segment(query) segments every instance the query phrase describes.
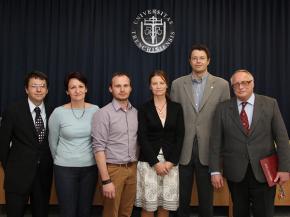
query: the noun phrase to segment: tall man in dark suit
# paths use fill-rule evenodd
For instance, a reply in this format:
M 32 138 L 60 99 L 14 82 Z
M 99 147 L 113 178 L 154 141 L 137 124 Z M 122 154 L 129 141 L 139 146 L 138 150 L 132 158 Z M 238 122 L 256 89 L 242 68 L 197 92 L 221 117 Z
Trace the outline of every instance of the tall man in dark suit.
M 226 100 L 230 98 L 230 94 L 228 82 L 221 78 L 212 75 L 208 72 L 207 68 L 210 62 L 210 53 L 207 47 L 203 45 L 194 45 L 191 50 L 189 56 L 189 60 L 192 70 L 190 74 L 179 78 L 173 81 L 171 91 L 171 99 L 181 104 L 183 109 L 185 124 L 185 135 L 183 143 L 183 147 L 181 153 L 179 169 L 180 179 L 180 200 L 178 212 L 178 217 L 189 217 L 190 213 L 190 205 L 194 172 L 195 174 L 198 193 L 199 209 L 199 215 L 202 217 L 213 217 L 213 190 L 210 179 L 210 175 L 208 167 L 209 145 L 210 130 L 212 125 L 212 118 L 215 110 L 218 103 Z
M 48 80 L 46 75 L 41 72 L 33 71 L 26 76 L 25 81 L 25 88 L 28 98 L 13 105 L 4 112 L 0 130 L 0 145 L 1 161 L 5 175 L 4 183 L 7 212 L 7 217 L 20 217 L 24 216 L 25 208 L 29 198 L 33 217 L 43 217 L 48 216 L 48 206 L 51 188 L 52 174 L 52 160 L 49 148 L 47 136 L 48 134 L 47 121 L 51 111 L 43 101 L 48 92 Z
M 215 188 L 219 188 L 223 186 L 223 181 L 221 173 L 227 178 L 234 206 L 234 217 L 250 217 L 250 206 L 254 217 L 273 217 L 274 211 L 274 207 L 275 187 L 269 187 L 267 183 L 259 162 L 259 160 L 277 152 L 279 160 L 278 171 L 275 181 L 281 185 L 289 179 L 290 161 L 290 150 L 288 134 L 280 112 L 276 100 L 272 98 L 253 93 L 254 83 L 254 79 L 251 73 L 246 70 L 238 70 L 231 76 L 231 83 L 236 97 L 233 98 L 218 105 L 214 118 L 214 124 L 211 132 L 210 155 L 210 169 L 212 172 L 212 183 Z

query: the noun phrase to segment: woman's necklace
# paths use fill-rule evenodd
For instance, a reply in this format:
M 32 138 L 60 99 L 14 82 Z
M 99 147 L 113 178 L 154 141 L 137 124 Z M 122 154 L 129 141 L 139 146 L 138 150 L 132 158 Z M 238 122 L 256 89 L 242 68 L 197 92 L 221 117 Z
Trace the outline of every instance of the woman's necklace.
M 158 112 L 161 113 L 165 107 L 165 105 L 168 103 L 165 102 L 161 108 L 156 105 L 155 106 Z
M 166 117 L 165 116 L 165 114 L 166 108 L 165 110 L 167 103 L 166 101 L 162 106 L 163 107 L 157 107 L 159 106 L 155 105 L 158 115 L 162 118 Z
M 72 107 L 72 103 L 70 103 L 71 109 L 72 112 L 74 117 L 79 120 L 80 119 L 84 116 L 85 112 L 85 102 L 84 104 L 83 111 L 81 115 L 82 116 L 77 116 L 75 113 L 73 108 Z

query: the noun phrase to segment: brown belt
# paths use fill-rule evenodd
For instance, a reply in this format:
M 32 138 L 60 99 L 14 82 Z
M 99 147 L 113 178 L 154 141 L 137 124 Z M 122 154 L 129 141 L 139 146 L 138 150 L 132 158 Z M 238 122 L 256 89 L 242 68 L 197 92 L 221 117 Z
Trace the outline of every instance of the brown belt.
M 128 168 L 126 167 L 132 167 L 130 166 L 136 165 L 137 162 L 136 161 L 134 162 L 130 162 L 122 164 L 112 163 L 107 163 L 108 166 L 113 166 L 124 167 Z

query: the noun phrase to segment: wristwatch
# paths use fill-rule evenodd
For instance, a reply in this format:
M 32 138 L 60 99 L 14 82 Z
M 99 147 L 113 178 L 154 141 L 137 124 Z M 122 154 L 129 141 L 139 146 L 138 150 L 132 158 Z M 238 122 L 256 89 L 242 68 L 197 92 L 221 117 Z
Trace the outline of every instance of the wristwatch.
M 102 182 L 102 185 L 105 185 L 113 182 L 112 181 L 110 178 L 106 180 L 102 180 L 101 184 Z

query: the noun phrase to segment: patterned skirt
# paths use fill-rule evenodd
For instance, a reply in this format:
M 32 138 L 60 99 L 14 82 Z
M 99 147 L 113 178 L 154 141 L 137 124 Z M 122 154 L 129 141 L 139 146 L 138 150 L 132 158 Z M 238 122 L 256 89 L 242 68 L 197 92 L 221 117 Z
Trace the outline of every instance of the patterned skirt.
M 147 162 L 138 162 L 137 169 L 137 189 L 135 205 L 137 207 L 141 207 L 145 210 L 149 212 L 156 211 L 159 206 L 165 209 L 170 211 L 174 211 L 178 209 L 179 203 L 179 177 L 178 166 L 174 166 L 170 171 L 168 175 L 162 176 L 158 176 L 154 168 L 150 166 Z M 164 158 L 163 155 L 158 155 L 159 161 L 163 162 Z

